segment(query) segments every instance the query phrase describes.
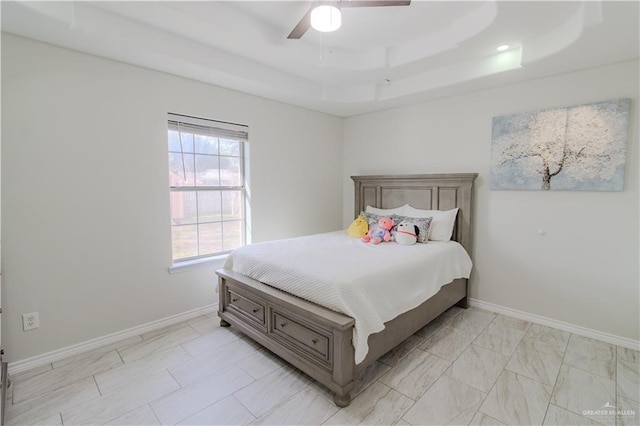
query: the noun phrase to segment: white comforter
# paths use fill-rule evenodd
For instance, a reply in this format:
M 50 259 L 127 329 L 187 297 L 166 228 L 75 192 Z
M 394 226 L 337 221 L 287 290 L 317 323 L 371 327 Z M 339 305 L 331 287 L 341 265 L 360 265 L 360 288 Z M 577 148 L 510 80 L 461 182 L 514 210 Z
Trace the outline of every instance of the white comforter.
M 456 242 L 433 242 L 404 246 L 393 242 L 374 245 L 347 236 L 345 231 L 253 244 L 237 249 L 228 256 L 224 267 L 302 298 L 345 314 L 355 319 L 354 333 L 355 363 L 361 363 L 368 351 L 367 337 L 384 329 L 384 323 L 413 308 L 437 293 L 442 286 L 458 278 L 468 278 L 472 267 L 471 260 L 462 246 Z

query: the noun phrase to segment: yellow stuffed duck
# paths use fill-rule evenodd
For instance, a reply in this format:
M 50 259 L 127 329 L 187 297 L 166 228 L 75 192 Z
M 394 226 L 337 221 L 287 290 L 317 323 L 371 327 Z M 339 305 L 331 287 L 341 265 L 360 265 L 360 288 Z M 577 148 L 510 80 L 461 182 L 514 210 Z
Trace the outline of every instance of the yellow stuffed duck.
M 348 228 L 347 232 L 350 237 L 357 238 L 361 238 L 367 234 L 369 225 L 367 220 L 364 215 L 359 215 L 352 223 Z

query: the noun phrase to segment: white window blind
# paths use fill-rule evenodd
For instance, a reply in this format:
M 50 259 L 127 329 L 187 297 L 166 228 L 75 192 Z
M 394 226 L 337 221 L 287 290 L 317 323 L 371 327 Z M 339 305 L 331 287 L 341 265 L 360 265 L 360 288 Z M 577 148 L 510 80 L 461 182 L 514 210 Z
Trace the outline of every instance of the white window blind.
M 188 116 L 168 113 L 168 119 L 169 129 L 177 131 L 180 129 L 184 131 L 191 131 L 215 137 L 234 139 L 244 141 L 248 141 L 248 126 L 244 125 L 205 119 Z

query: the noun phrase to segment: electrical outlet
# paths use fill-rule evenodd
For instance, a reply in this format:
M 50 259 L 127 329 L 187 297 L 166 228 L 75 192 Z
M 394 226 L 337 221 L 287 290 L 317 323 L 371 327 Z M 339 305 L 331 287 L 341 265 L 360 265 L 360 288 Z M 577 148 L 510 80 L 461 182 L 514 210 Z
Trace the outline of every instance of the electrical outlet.
M 38 312 L 34 312 L 25 314 L 22 315 L 23 321 L 23 331 L 26 331 L 34 329 L 39 328 L 39 316 Z

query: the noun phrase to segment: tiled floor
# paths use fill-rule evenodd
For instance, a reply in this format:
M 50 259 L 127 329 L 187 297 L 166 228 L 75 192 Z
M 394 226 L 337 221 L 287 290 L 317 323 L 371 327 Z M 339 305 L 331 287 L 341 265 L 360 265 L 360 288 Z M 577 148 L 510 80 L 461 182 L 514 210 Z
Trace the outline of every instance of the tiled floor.
M 340 409 L 333 404 L 331 394 L 323 387 L 231 329 L 220 329 L 216 315 L 201 317 L 36 369 L 13 377 L 6 413 L 6 424 L 128 424 L 295 424 L 299 425 L 392 424 L 407 425 L 438 424 L 585 425 L 589 424 L 640 425 L 640 353 L 557 330 L 477 309 L 452 308 L 366 370 L 357 381 L 350 407 Z

